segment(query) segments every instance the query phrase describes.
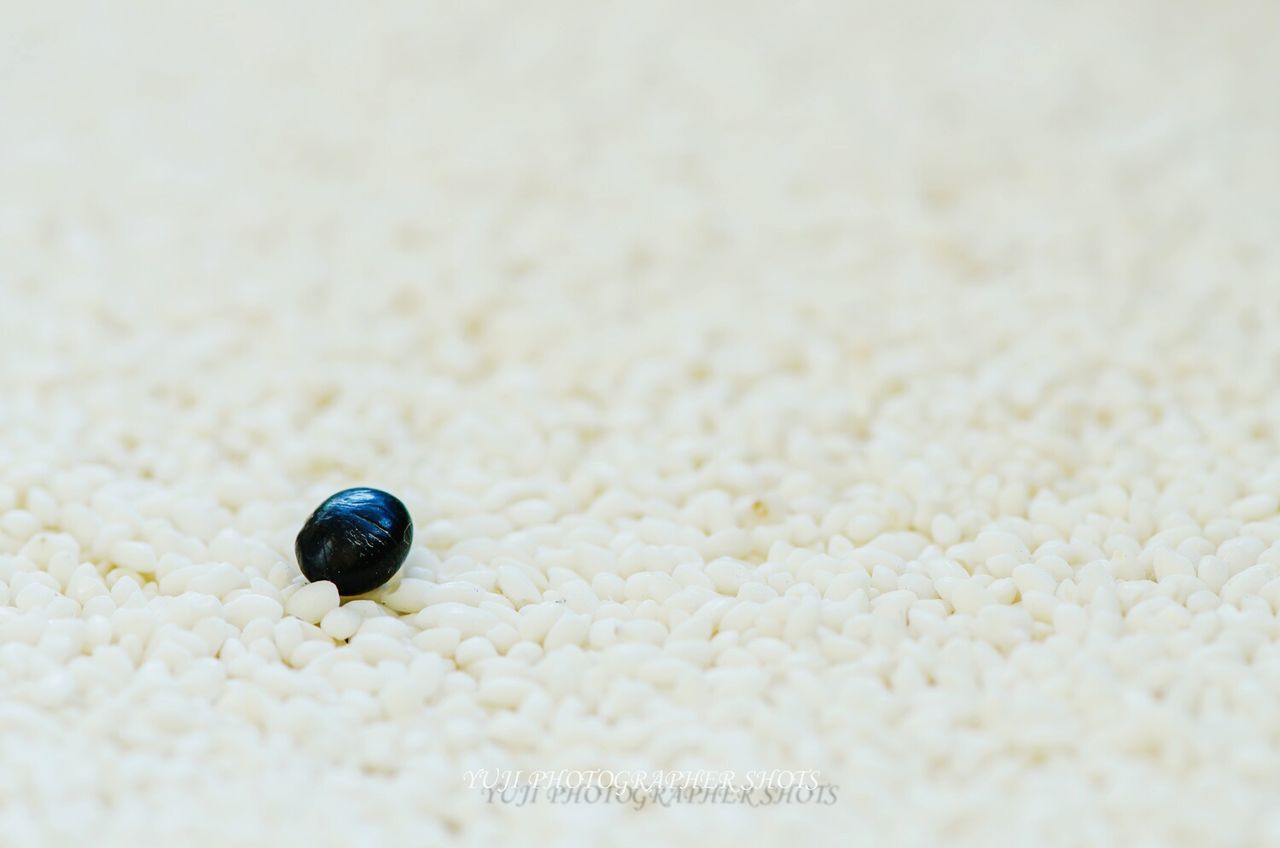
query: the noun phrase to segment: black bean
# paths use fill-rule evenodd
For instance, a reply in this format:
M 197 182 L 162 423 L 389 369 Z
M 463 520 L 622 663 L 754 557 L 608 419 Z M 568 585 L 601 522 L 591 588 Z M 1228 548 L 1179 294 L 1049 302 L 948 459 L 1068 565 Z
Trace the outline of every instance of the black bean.
M 385 584 L 394 577 L 409 553 L 413 536 L 412 519 L 405 505 L 393 495 L 377 489 L 361 487 L 343 490 L 329 497 L 312 513 L 297 536 L 295 552 L 302 573 L 311 581 L 332 580 L 341 595 L 348 596 L 362 594 Z

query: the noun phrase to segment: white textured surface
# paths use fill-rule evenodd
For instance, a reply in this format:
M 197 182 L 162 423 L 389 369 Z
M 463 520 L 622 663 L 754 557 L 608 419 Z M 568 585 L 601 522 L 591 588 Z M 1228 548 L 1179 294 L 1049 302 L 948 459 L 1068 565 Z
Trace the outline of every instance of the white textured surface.
M 786 833 L 788 844 L 1253 844 L 1280 841 L 1280 438 L 1280 129 L 1275 5 L 1271 2 L 416 4 L 29 4 L 9 1 L 0 35 L 0 826 L 4 845 L 430 845 L 451 834 L 478 844 L 762 844 Z M 482 767 L 819 769 L 842 790 L 831 807 L 489 807 L 463 785 L 463 769 Z M 339 608 L 323 590 L 299 592 L 291 541 L 306 513 L 332 490 L 361 482 L 400 492 L 418 520 L 418 543 L 400 586 Z

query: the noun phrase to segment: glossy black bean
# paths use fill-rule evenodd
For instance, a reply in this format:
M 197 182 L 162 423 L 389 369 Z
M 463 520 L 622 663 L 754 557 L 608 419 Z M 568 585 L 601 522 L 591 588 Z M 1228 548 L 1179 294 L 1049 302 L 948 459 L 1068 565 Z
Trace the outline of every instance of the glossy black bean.
M 360 487 L 343 490 L 329 497 L 311 514 L 296 538 L 295 553 L 302 573 L 311 581 L 332 580 L 341 595 L 347 596 L 365 593 L 385 584 L 394 577 L 409 553 L 413 536 L 412 518 L 403 503 L 391 494 L 377 489 Z

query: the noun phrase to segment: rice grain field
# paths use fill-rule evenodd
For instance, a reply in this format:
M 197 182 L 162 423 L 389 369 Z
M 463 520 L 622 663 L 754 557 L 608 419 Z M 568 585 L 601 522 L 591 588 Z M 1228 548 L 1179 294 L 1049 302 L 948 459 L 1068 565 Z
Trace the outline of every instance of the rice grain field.
M 1266 1 L 677 2 L 117 4 L 0 2 L 0 846 L 869 845 L 1254 846 L 1280 842 L 1280 317 L 1280 10 Z M 413 550 L 391 584 L 353 599 L 299 574 L 294 540 L 311 510 L 337 489 L 368 485 L 396 493 L 414 516 Z M 734 793 L 601 791 L 601 778 L 730 774 Z

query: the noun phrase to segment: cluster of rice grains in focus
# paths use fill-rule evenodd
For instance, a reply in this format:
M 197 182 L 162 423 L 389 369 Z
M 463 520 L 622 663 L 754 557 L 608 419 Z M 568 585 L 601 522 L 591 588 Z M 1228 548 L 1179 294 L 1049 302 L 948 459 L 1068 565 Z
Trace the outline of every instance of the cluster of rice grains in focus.
M 64 25 L 36 9 L 8 9 L 0 83 L 0 711 L 0 828 L 5 844 L 183 845 L 720 844 L 1255 844 L 1280 840 L 1280 647 L 1280 394 L 1274 217 L 1280 132 L 1265 2 L 1168 9 L 1157 3 L 676 4 L 659 3 L 248 8 L 208 16 L 180 7 L 89 11 Z M 479 770 L 815 772 L 833 804 L 490 804 L 463 776 Z M 413 550 L 391 584 L 351 600 L 298 574 L 293 543 L 310 510 L 331 492 L 366 483 L 397 493 L 414 517 Z

